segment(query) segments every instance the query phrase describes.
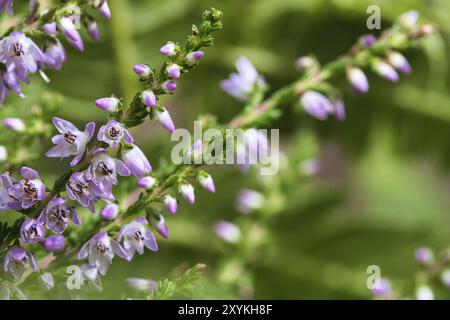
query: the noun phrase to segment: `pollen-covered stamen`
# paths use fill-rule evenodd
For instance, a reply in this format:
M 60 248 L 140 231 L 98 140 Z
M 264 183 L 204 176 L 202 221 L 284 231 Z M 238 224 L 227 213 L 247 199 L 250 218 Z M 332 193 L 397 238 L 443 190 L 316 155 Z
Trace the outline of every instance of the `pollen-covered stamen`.
M 27 179 L 25 179 L 23 183 L 24 187 L 24 192 L 26 196 L 33 198 L 37 196 L 37 189 L 33 183 Z
M 104 176 L 108 176 L 112 174 L 113 172 L 112 170 L 108 168 L 104 162 L 103 161 L 99 163 L 96 172 L 97 170 L 97 173 Z
M 142 241 L 144 240 L 144 236 L 142 234 L 140 230 L 139 230 L 133 233 L 133 235 L 134 239 L 138 241 Z
M 21 43 L 17 42 L 15 42 L 12 46 L 12 50 L 15 56 L 19 56 L 17 57 L 24 55 L 23 45 Z
M 61 208 L 58 207 L 58 208 L 50 213 L 50 219 L 53 220 L 58 220 L 64 223 L 68 223 L 69 218 L 67 212 Z
M 77 136 L 70 132 L 67 132 L 63 134 L 65 141 L 72 145 L 75 144 L 75 143 Z
M 101 254 L 105 254 L 105 253 L 109 252 L 109 248 L 104 245 L 106 244 L 99 242 L 96 245 L 96 247 L 97 253 Z
M 38 232 L 36 226 L 32 225 L 34 226 L 29 227 L 26 232 L 27 233 L 27 237 L 31 240 L 35 239 L 38 234 Z
M 90 188 L 88 183 L 84 183 L 79 180 L 77 180 L 69 183 L 69 188 L 70 186 L 71 190 L 75 192 L 76 194 L 89 193 Z
M 119 128 L 115 127 L 111 127 L 109 131 L 109 134 L 110 138 L 114 138 L 112 139 L 119 137 L 122 132 L 123 131 Z

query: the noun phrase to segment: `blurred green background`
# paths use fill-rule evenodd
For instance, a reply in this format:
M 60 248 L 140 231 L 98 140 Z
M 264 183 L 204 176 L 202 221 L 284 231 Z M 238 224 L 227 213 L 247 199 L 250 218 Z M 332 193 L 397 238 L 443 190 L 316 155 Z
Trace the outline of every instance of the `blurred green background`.
M 239 112 L 242 106 L 224 93 L 217 84 L 233 70 L 234 60 L 240 55 L 246 55 L 267 79 L 272 91 L 296 79 L 293 63 L 296 57 L 312 53 L 325 63 L 344 53 L 366 29 L 367 7 L 374 3 L 381 7 L 382 28 L 387 28 L 398 15 L 412 9 L 418 10 L 422 18 L 437 25 L 441 32 L 425 41 L 424 50 L 411 51 L 406 54 L 415 72 L 397 84 L 390 84 L 370 74 L 371 91 L 366 95 L 355 97 L 341 78 L 348 115 L 346 122 L 319 122 L 288 107 L 284 108 L 284 115 L 271 127 L 280 129 L 282 147 L 288 158 L 294 158 L 304 131 L 315 134 L 320 144 L 319 157 L 323 164 L 321 172 L 313 178 L 289 181 L 289 191 L 280 187 L 295 168 L 284 168 L 270 186 L 282 194 L 290 192 L 283 200 L 292 203 L 269 222 L 270 238 L 264 252 L 248 261 L 246 272 L 239 274 L 244 287 L 251 287 L 250 291 L 220 284 L 217 276 L 225 261 L 234 257 L 235 249 L 214 236 L 212 225 L 218 219 L 233 220 L 240 215 L 234 207 L 239 188 L 262 186 L 254 174 L 244 175 L 232 166 L 208 168 L 216 182 L 217 193 L 212 195 L 197 188 L 198 203 L 192 207 L 182 202 L 178 214 L 167 218 L 171 240 L 159 240 L 160 251 L 136 257 L 132 264 L 115 259 L 110 272 L 104 280 L 104 291 L 97 298 L 116 298 L 128 290 L 125 277 L 160 278 L 182 263 L 193 265 L 198 262 L 206 263 L 205 275 L 188 298 L 248 298 L 327 299 L 370 298 L 371 294 L 366 285 L 368 265 L 379 265 L 382 273 L 402 295 L 411 296 L 415 285 L 415 275 L 418 269 L 413 257 L 415 248 L 426 245 L 440 252 L 450 244 L 450 127 L 449 64 L 450 1 L 444 0 L 427 1 L 411 0 L 384 1 L 344 0 L 219 0 L 111 0 L 113 19 L 100 25 L 102 36 L 100 44 L 89 43 L 83 55 L 69 48 L 69 60 L 61 72 L 49 74 L 53 81 L 47 88 L 36 78 L 26 92 L 32 99 L 46 89 L 62 93 L 66 98 L 60 116 L 81 124 L 91 120 L 104 121 L 104 114 L 93 106 L 94 99 L 112 94 L 130 98 L 139 85 L 130 67 L 136 63 L 160 64 L 159 47 L 168 40 L 181 41 L 204 9 L 213 5 L 224 12 L 224 29 L 217 34 L 214 47 L 208 49 L 200 67 L 181 80 L 176 96 L 163 98 L 177 126 L 192 129 L 194 120 L 202 113 L 213 113 L 223 124 Z M 167 158 L 173 145 L 168 134 L 153 122 L 148 122 L 133 132 L 139 144 L 143 146 L 153 166 L 157 168 L 161 158 Z M 39 161 L 34 165 L 46 172 L 49 181 L 65 168 L 67 162 Z M 450 299 L 450 290 L 436 283 L 436 297 Z M 19 99 L 8 98 L 9 107 L 25 103 Z

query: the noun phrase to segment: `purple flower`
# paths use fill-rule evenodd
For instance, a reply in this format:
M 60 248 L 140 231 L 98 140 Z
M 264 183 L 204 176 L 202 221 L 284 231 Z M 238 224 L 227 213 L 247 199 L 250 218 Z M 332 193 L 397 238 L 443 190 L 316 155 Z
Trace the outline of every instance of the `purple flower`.
M 84 258 L 88 257 L 89 265 L 96 268 L 101 275 L 105 276 L 109 267 L 109 265 L 115 254 L 124 259 L 128 259 L 126 251 L 123 248 L 116 240 L 112 239 L 108 236 L 106 232 L 99 232 L 90 240 L 83 245 L 79 252 L 77 256 L 79 260 L 86 259 Z
M 338 100 L 337 102 L 336 100 L 334 107 L 335 105 L 334 115 L 338 121 L 344 121 L 346 117 L 345 105 L 344 104 L 342 100 Z
M 155 94 L 150 90 L 145 90 L 147 91 L 143 91 L 141 95 L 142 103 L 146 106 L 150 108 L 154 108 L 156 106 L 157 100 Z
M 124 176 L 129 176 L 131 173 L 127 166 L 125 165 L 123 161 L 110 157 L 105 149 L 99 148 L 94 152 L 94 157 L 84 176 L 86 180 L 92 181 L 102 192 L 102 194 L 109 195 L 112 191 L 113 185 L 118 185 L 117 175 Z
M 419 17 L 419 15 L 417 11 L 413 10 L 411 11 L 409 11 L 401 15 L 398 19 L 399 22 L 401 26 L 402 26 L 409 29 L 415 26 Z
M 7 66 L 14 65 L 17 76 L 21 81 L 28 82 L 27 75 L 29 73 L 36 73 L 39 69 L 39 65 L 45 63 L 45 56 L 41 50 L 30 38 L 26 37 L 24 33 L 19 31 L 14 31 L 0 42 L 0 60 L 4 62 Z
M 3 103 L 6 97 L 9 93 L 9 91 L 13 91 L 21 97 L 21 98 L 25 98 L 25 95 L 21 92 L 20 80 L 18 75 L 16 71 L 16 67 L 14 64 L 7 66 L 6 70 L 0 70 L 0 103 Z
M 52 252 L 59 252 L 63 250 L 65 245 L 65 239 L 63 236 L 59 235 L 54 235 L 45 239 L 44 243 L 43 241 L 43 246 L 47 251 Z
M 143 79 L 147 79 L 149 76 L 151 72 L 151 70 L 149 66 L 144 64 L 138 64 L 133 66 L 133 71 Z
M 14 14 L 13 9 L 13 1 L 15 0 L 0 0 L 0 13 L 1 13 L 5 10 L 7 11 L 10 16 L 12 16 Z
M 43 31 L 47 33 L 48 35 L 52 36 L 56 36 L 57 34 L 57 23 L 55 22 L 49 22 L 51 23 L 44 24 L 42 27 Z
M 155 113 L 155 119 L 170 133 L 174 132 L 175 130 L 175 126 L 169 113 L 166 108 L 162 107 L 156 109 L 154 115 Z
M 38 267 L 32 254 L 27 252 L 22 248 L 18 246 L 13 246 L 15 247 L 11 247 L 5 256 L 4 263 L 4 271 L 10 274 L 17 280 L 21 278 L 23 274 L 26 269 L 31 268 L 34 272 L 38 272 Z
M 238 243 L 241 238 L 241 232 L 239 228 L 234 224 L 226 221 L 221 220 L 221 221 L 216 222 L 214 226 L 214 230 L 217 235 L 224 240 L 231 243 Z
M 106 143 L 113 148 L 117 148 L 122 140 L 122 139 L 129 144 L 131 144 L 135 141 L 131 135 L 124 125 L 114 120 L 110 120 L 107 124 L 102 126 L 99 130 L 97 137 L 98 140 Z
M 44 53 L 46 60 L 46 62 L 47 66 L 51 68 L 56 70 L 60 70 L 62 66 L 62 65 L 66 60 L 67 59 L 65 50 L 63 46 L 59 40 L 55 40 L 55 42 L 50 42 L 47 47 L 47 48 Z
M 378 59 L 375 59 L 372 63 L 372 67 L 373 71 L 385 79 L 391 82 L 396 82 L 400 79 L 397 73 L 392 66 L 382 60 Z
M 138 218 L 130 223 L 122 227 L 118 235 L 118 241 L 122 241 L 123 237 L 123 246 L 128 256 L 128 260 L 131 261 L 136 251 L 141 255 L 142 255 L 144 251 L 144 247 L 146 247 L 152 251 L 158 251 L 158 246 L 155 237 L 151 231 L 144 226 L 148 224 L 148 221 L 144 218 Z
M 359 42 L 363 47 L 370 47 L 374 45 L 376 41 L 376 37 L 375 36 L 371 34 L 367 34 L 360 37 Z
M 169 64 L 166 68 L 166 71 L 170 78 L 176 79 L 180 78 L 181 73 L 181 69 L 179 65 L 175 64 L 171 63 L 173 64 Z
M 100 216 L 105 220 L 113 220 L 118 216 L 119 212 L 119 207 L 118 205 L 114 203 L 109 203 L 111 204 L 107 204 L 100 212 Z
M 164 203 L 167 209 L 170 214 L 175 214 L 177 210 L 178 206 L 178 200 L 174 197 L 171 195 L 169 194 L 164 197 Z
M 59 26 L 61 31 L 71 45 L 76 49 L 81 52 L 84 51 L 84 44 L 80 35 L 75 26 L 73 22 L 73 18 L 71 17 L 62 17 L 59 22 Z
M 66 186 L 66 190 L 68 197 L 72 200 L 76 200 L 82 205 L 88 208 L 91 212 L 95 212 L 94 202 L 98 201 L 97 200 L 97 194 L 101 194 L 103 192 L 97 188 L 95 184 L 86 180 L 83 173 L 79 172 L 74 172 L 71 176 Z
M 317 64 L 317 61 L 311 56 L 305 56 L 297 58 L 294 64 L 296 69 L 299 71 L 304 71 L 311 68 Z
M 160 48 L 160 54 L 166 56 L 171 56 L 175 55 L 176 51 L 176 45 L 172 42 L 168 42 L 167 44 Z
M 120 100 L 114 97 L 107 97 L 98 99 L 95 101 L 95 105 L 101 109 L 112 113 L 117 111 L 120 103 Z
M 418 248 L 415 252 L 415 260 L 424 265 L 427 265 L 433 262 L 434 257 L 433 253 L 430 248 L 424 247 L 420 247 L 422 248 Z
M 95 20 L 90 20 L 87 25 L 87 31 L 90 37 L 95 41 L 99 41 L 100 37 L 100 33 L 98 27 L 98 26 Z
M 150 218 L 150 222 L 157 231 L 161 236 L 167 239 L 169 238 L 169 234 L 167 226 L 165 222 L 165 220 L 162 214 L 158 213 L 154 213 Z
M 21 119 L 17 118 L 5 118 L 3 121 L 3 123 L 4 127 L 12 131 L 17 132 L 23 132 L 26 130 L 26 126 L 24 122 Z
M 260 209 L 264 204 L 264 200 L 265 202 L 264 196 L 260 193 L 254 190 L 248 189 L 243 189 L 239 192 L 238 196 L 237 207 L 240 212 L 246 214 L 251 212 L 252 211 Z
M 369 84 L 367 78 L 364 73 L 361 69 L 354 67 L 352 67 L 347 70 L 347 77 L 353 88 L 357 93 L 364 93 L 368 92 L 369 88 Z
M 10 173 L 2 173 L 4 174 L 0 174 L 0 211 L 3 211 L 9 209 L 8 204 L 8 203 L 12 201 L 12 199 L 9 194 L 9 188 L 13 185 L 17 183 L 17 181 L 8 174 Z
M 207 190 L 209 192 L 214 193 L 215 191 L 215 185 L 211 175 L 205 172 L 200 174 L 199 173 L 198 180 L 201 186 Z
M 390 64 L 396 69 L 405 74 L 409 74 L 413 71 L 409 63 L 405 57 L 400 53 L 398 52 L 392 51 L 388 53 L 387 57 Z
M 60 134 L 53 137 L 52 141 L 56 146 L 49 150 L 46 154 L 47 157 L 58 157 L 62 158 L 71 156 L 75 156 L 71 163 L 72 167 L 76 166 L 82 158 L 88 142 L 92 139 L 95 129 L 95 122 L 89 122 L 85 127 L 85 132 L 81 131 L 70 122 L 56 117 L 52 118 L 53 123 Z
M 179 192 L 188 203 L 192 205 L 195 203 L 195 198 L 194 187 L 190 184 L 186 182 L 186 183 L 181 184 L 179 187 Z
M 156 184 L 156 180 L 154 177 L 150 176 L 145 176 L 140 178 L 136 181 L 136 185 L 141 188 L 148 190 L 152 188 Z
M 38 222 L 38 220 L 32 219 L 28 219 L 21 225 L 20 232 L 21 239 L 24 245 L 25 244 L 31 244 L 40 242 L 44 240 L 45 232 L 45 228 L 43 224 Z
M 123 151 L 122 155 L 122 159 L 133 175 L 139 178 L 150 173 L 153 170 L 147 158 L 140 148 L 136 145 L 133 145 L 131 149 L 127 149 Z
M 45 194 L 45 185 L 43 184 L 37 171 L 27 167 L 22 167 L 21 172 L 23 179 L 15 183 L 8 188 L 9 195 L 12 199 L 12 201 L 8 203 L 9 208 L 14 210 L 18 210 L 27 209 L 33 206 L 36 202 L 44 200 Z
M 99 11 L 101 15 L 107 19 L 111 19 L 111 11 L 108 4 L 106 0 L 103 0 L 100 5 L 99 7 Z
M 318 92 L 312 91 L 307 91 L 301 96 L 300 101 L 304 109 L 307 113 L 320 120 L 326 120 L 330 114 L 334 112 L 334 107 L 332 102 L 324 95 Z
M 177 88 L 177 84 L 173 81 L 169 80 L 167 81 L 166 81 L 161 85 L 162 89 L 169 93 L 174 92 Z
M 46 225 L 48 229 L 53 231 L 56 234 L 62 234 L 67 227 L 70 221 L 71 221 L 78 226 L 82 223 L 75 209 L 67 205 L 67 199 L 59 197 L 52 199 L 44 210 L 43 210 L 38 218 L 39 222 Z
M 236 68 L 239 73 L 232 73 L 229 79 L 221 81 L 220 85 L 222 89 L 235 98 L 240 101 L 246 101 L 251 93 L 255 90 L 256 87 L 262 87 L 266 84 L 263 78 L 257 71 L 253 65 L 248 59 L 244 57 L 240 57 L 236 62 Z
M 372 288 L 372 293 L 378 297 L 381 298 L 385 298 L 389 297 L 392 293 L 392 290 L 391 285 L 389 281 L 385 279 L 380 279 L 373 289 Z
M 202 51 L 195 51 L 186 55 L 186 60 L 189 65 L 193 65 L 199 62 L 204 56 L 204 52 Z

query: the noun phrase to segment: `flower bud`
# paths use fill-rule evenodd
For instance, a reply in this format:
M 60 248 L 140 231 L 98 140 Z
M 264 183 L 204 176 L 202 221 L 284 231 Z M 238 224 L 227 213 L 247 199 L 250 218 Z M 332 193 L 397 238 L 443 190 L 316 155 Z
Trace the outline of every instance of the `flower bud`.
M 399 23 L 401 26 L 409 29 L 415 26 L 419 17 L 419 15 L 417 11 L 413 10 L 411 11 L 409 11 L 401 15 L 398 19 Z
M 158 107 L 155 111 L 155 118 L 167 131 L 171 133 L 175 131 L 175 127 L 170 115 L 166 109 L 164 108 L 160 109 Z
M 50 23 L 44 24 L 42 27 L 43 31 L 47 33 L 48 35 L 52 36 L 56 36 L 57 34 L 57 26 L 56 22 L 52 22 Z
M 301 96 L 300 101 L 305 111 L 312 116 L 320 120 L 326 120 L 329 114 L 334 112 L 334 108 L 332 102 L 324 95 L 321 93 L 313 91 L 307 91 Z
M 24 122 L 21 119 L 17 118 L 6 118 L 3 120 L 3 124 L 5 127 L 6 128 L 15 132 L 23 132 L 26 130 L 26 126 Z
M 179 192 L 188 203 L 192 205 L 195 203 L 195 198 L 194 187 L 190 184 L 186 182 L 186 183 L 181 184 L 179 187 Z
M 160 54 L 162 55 L 171 57 L 171 56 L 175 55 L 176 47 L 176 45 L 172 42 L 168 42 L 167 44 L 160 48 Z
M 72 21 L 69 17 L 62 17 L 59 22 L 59 26 L 60 26 L 62 32 L 72 46 L 79 51 L 84 51 L 84 45 L 80 35 Z
M 238 243 L 241 238 L 241 232 L 240 230 L 236 225 L 226 221 L 219 221 L 215 223 L 214 228 L 215 233 L 221 238 L 226 241 L 232 243 Z
M 101 109 L 112 113 L 117 111 L 120 103 L 120 100 L 114 97 L 107 97 L 98 99 L 95 101 L 95 105 Z
M 105 0 L 99 8 L 100 9 L 98 9 L 101 15 L 107 19 L 111 19 L 111 11 L 108 4 L 106 0 Z
M 309 69 L 317 64 L 316 60 L 313 57 L 309 56 L 304 56 L 297 59 L 296 60 L 294 64 L 296 69 L 299 71 L 303 71 Z
M 174 197 L 171 195 L 169 194 L 164 197 L 164 202 L 167 209 L 170 214 L 175 214 L 177 210 L 178 206 L 178 200 Z
M 344 121 L 346 116 L 345 107 L 344 102 L 341 100 L 339 100 L 335 102 L 335 109 L 334 114 L 337 120 L 340 121 Z
M 131 149 L 127 149 L 123 151 L 122 155 L 122 159 L 133 175 L 137 177 L 141 177 L 148 174 L 153 170 L 147 158 L 140 148 L 135 144 Z
M 142 103 L 146 106 L 150 108 L 154 108 L 155 107 L 157 102 L 155 94 L 150 90 L 144 90 L 141 95 Z
M 169 238 L 169 234 L 165 220 L 163 216 L 159 213 L 154 213 L 150 218 L 150 222 L 155 228 L 159 234 L 163 237 L 167 239 Z
M 90 20 L 87 25 L 87 32 L 91 38 L 95 41 L 99 41 L 100 37 L 100 33 L 98 27 L 98 26 L 95 20 Z
M 118 205 L 114 203 L 109 203 L 111 204 L 107 204 L 100 212 L 100 215 L 102 219 L 107 220 L 113 220 L 118 216 L 119 212 L 119 207 Z
M 372 63 L 372 67 L 375 73 L 376 73 L 385 79 L 392 82 L 396 82 L 400 79 L 397 73 L 392 66 L 385 62 L 379 59 L 377 59 Z
M 8 156 L 7 150 L 5 146 L 1 145 L 0 146 L 0 162 L 3 162 L 7 160 Z
M 174 81 L 168 80 L 169 81 L 165 81 L 162 85 L 162 88 L 167 92 L 173 92 L 177 89 L 177 85 Z
M 375 36 L 371 34 L 366 34 L 368 35 L 364 35 L 359 38 L 359 44 L 364 47 L 371 47 L 375 44 L 376 40 L 376 38 Z
M 239 192 L 238 196 L 237 207 L 240 212 L 245 214 L 255 210 L 259 209 L 263 206 L 264 202 L 264 196 L 260 193 L 254 190 L 248 189 L 244 189 Z
M 148 78 L 151 72 L 151 70 L 149 66 L 144 64 L 137 64 L 133 66 L 133 71 L 142 78 L 144 79 Z
M 188 63 L 188 64 L 193 65 L 199 62 L 204 56 L 204 52 L 202 51 L 195 51 L 190 53 L 185 57 Z
M 65 245 L 65 239 L 63 236 L 59 235 L 53 235 L 44 240 L 43 245 L 46 250 L 50 252 L 59 252 L 63 250 Z
M 352 86 L 357 93 L 364 93 L 368 92 L 369 88 L 369 84 L 367 78 L 362 70 L 358 68 L 354 67 L 350 67 L 347 71 L 347 77 Z
M 400 53 L 398 52 L 392 51 L 388 53 L 388 60 L 391 65 L 395 68 L 401 72 L 405 74 L 410 74 L 412 70 L 412 69 L 409 63 L 405 57 Z
M 150 176 L 144 176 L 146 177 L 142 177 L 137 180 L 136 185 L 141 188 L 148 190 L 152 188 L 155 184 L 156 183 L 156 179 L 154 177 Z
M 433 262 L 434 257 L 433 253 L 430 248 L 424 247 L 420 247 L 422 248 L 418 248 L 415 252 L 415 257 L 416 261 L 424 265 L 428 265 Z
M 166 67 L 166 71 L 169 76 L 174 79 L 179 79 L 181 74 L 181 70 L 179 65 L 175 64 L 170 64 Z
M 209 192 L 214 193 L 215 191 L 215 187 L 214 182 L 210 174 L 206 173 L 207 172 L 203 172 L 199 174 L 198 179 L 199 182 L 201 186 L 207 190 Z

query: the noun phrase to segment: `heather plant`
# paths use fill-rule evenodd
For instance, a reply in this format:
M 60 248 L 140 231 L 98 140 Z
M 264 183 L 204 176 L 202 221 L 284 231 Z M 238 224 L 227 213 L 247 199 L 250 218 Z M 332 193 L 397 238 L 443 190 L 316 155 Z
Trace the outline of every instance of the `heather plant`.
M 0 225 L 0 252 L 3 268 L 0 278 L 3 296 L 7 298 L 40 297 L 34 285 L 40 281 L 51 293 L 55 286 L 63 287 L 66 297 L 81 297 L 90 287 L 101 289 L 111 264 L 120 259 L 132 265 L 138 255 L 150 255 L 159 250 L 162 238 L 171 240 L 170 225 L 166 219 L 183 209 L 184 203 L 195 206 L 197 185 L 212 193 L 221 187 L 213 178 L 204 162 L 195 159 L 217 157 L 211 150 L 210 145 L 226 144 L 230 129 L 247 129 L 242 141 L 231 147 L 237 158 L 242 153 L 244 161 L 237 165 L 244 173 L 257 175 L 254 163 L 247 160 L 247 156 L 257 159 L 271 147 L 265 132 L 258 130 L 276 121 L 282 115 L 282 107 L 291 106 L 320 121 L 345 120 L 346 114 L 342 91 L 347 83 L 356 94 L 368 93 L 370 85 L 366 73 L 370 71 L 389 82 L 398 82 L 401 74 L 409 74 L 413 70 L 403 52 L 417 46 L 423 38 L 434 32 L 433 25 L 419 23 L 416 10 L 400 15 L 393 26 L 377 35 L 362 35 L 347 53 L 322 66 L 314 55 L 299 57 L 294 63 L 299 75 L 297 80 L 271 92 L 268 82 L 247 57 L 241 56 L 236 60 L 236 71 L 220 83 L 220 87 L 243 105 L 241 111 L 225 124 L 210 114 L 198 116 L 203 129 L 213 128 L 219 130 L 220 136 L 214 141 L 194 141 L 182 154 L 194 161 L 173 164 L 168 153 L 159 164 L 151 163 L 133 135 L 132 129 L 150 121 L 172 134 L 177 130 L 177 119 L 171 117 L 172 110 L 164 104 L 164 97 L 176 94 L 179 87 L 209 54 L 205 49 L 213 45 L 214 34 L 222 29 L 222 11 L 212 8 L 203 12 L 200 23 L 193 25 L 185 42 L 169 41 L 160 45 L 159 52 L 165 61 L 158 67 L 148 61 L 137 61 L 130 68 L 140 89 L 129 99 L 114 94 L 96 99 L 91 105 L 105 113 L 102 123 L 90 122 L 78 127 L 71 118 L 64 118 L 59 114 L 64 107 L 62 95 L 45 93 L 40 98 L 40 103 L 31 107 L 29 117 L 21 117 L 9 108 L 4 108 L 1 156 L 0 210 L 6 214 L 14 211 L 17 218 Z M 270 227 L 275 218 L 295 202 L 286 200 L 295 198 L 296 184 L 299 180 L 307 180 L 322 170 L 314 134 L 304 131 L 298 135 L 298 146 L 279 155 L 280 174 L 259 177 L 260 185 L 241 190 L 235 207 L 243 214 L 234 221 L 219 220 L 214 226 L 215 233 L 228 244 L 231 255 L 225 255 L 215 275 L 218 282 L 231 286 L 243 297 L 252 297 L 254 285 L 248 265 L 258 262 L 270 248 Z M 3 33 L 0 45 L 1 74 L 0 102 L 6 102 L 11 91 L 28 101 L 22 90 L 23 83 L 33 85 L 37 79 L 31 74 L 39 74 L 45 82 L 50 82 L 45 69 L 60 70 L 68 58 L 65 47 L 69 44 L 79 51 L 84 51 L 84 41 L 79 31 L 82 27 L 94 41 L 99 41 L 100 35 L 96 20 L 113 16 L 107 1 L 30 1 L 27 16 L 11 21 L 11 26 Z M 158 281 L 154 279 L 128 278 L 128 284 L 139 291 L 139 298 L 156 299 L 170 298 L 187 293 L 206 267 L 200 263 L 191 268 L 184 267 Z M 58 161 L 66 158 L 70 160 L 64 172 L 59 173 L 54 181 L 47 181 L 36 169 L 41 161 Z M 418 260 L 429 268 L 424 274 L 437 274 L 445 267 L 447 260 L 431 265 L 429 254 L 420 252 Z M 13 1 L 0 1 L 0 10 L 15 18 Z M 390 284 L 383 279 L 384 290 L 378 286 L 374 293 L 381 297 L 391 297 Z M 419 288 L 422 297 L 428 295 L 424 285 Z M 442 276 L 447 284 L 448 272 L 443 271 Z M 49 140 L 53 145 L 48 149 L 44 149 Z

